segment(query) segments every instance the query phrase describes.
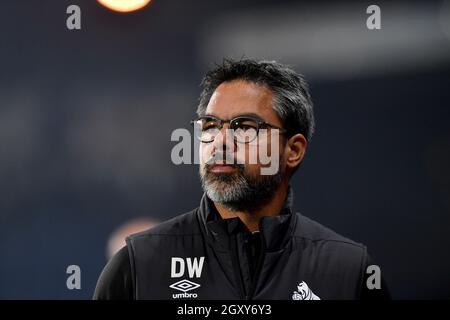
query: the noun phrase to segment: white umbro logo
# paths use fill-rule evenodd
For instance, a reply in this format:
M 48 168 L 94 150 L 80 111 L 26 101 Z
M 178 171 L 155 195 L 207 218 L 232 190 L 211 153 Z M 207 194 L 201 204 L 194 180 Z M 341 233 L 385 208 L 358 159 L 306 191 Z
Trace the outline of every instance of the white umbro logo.
M 171 288 L 184 292 L 186 292 L 197 288 L 201 286 L 200 285 L 191 281 L 185 279 L 180 281 L 179 281 L 169 286 Z
M 200 285 L 194 282 L 185 279 L 177 282 L 169 286 L 171 288 L 180 291 L 182 291 L 182 293 L 176 293 L 171 296 L 175 299 L 184 298 L 197 298 L 197 293 L 191 293 L 187 292 L 196 289 L 200 287 Z

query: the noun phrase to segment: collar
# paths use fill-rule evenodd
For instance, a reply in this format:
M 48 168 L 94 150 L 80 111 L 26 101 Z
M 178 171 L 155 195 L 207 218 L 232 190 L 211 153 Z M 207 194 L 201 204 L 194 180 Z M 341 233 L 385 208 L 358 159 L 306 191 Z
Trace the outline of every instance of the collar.
M 223 219 L 218 212 L 213 202 L 205 193 L 202 198 L 198 210 L 200 220 L 206 231 L 206 235 L 209 242 L 218 249 L 229 251 L 232 236 L 238 234 L 247 232 L 244 224 L 238 217 L 227 219 Z M 293 208 L 293 192 L 291 187 L 289 186 L 285 203 L 278 215 L 262 217 L 259 223 L 259 230 L 263 239 L 263 243 L 266 251 L 276 251 L 280 250 L 286 246 L 292 237 L 296 221 L 295 211 Z

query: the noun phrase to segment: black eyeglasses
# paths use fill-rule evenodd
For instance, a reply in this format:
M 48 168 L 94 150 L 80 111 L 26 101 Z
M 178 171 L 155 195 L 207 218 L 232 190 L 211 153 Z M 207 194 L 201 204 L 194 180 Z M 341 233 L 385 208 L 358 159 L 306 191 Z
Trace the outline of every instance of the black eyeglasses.
M 198 139 L 202 142 L 208 143 L 213 141 L 219 133 L 225 123 L 229 123 L 229 129 L 233 130 L 234 141 L 241 143 L 248 143 L 257 138 L 260 128 L 271 128 L 279 130 L 279 132 L 283 134 L 287 132 L 285 129 L 267 123 L 256 117 L 250 116 L 239 116 L 230 120 L 224 120 L 211 116 L 204 116 L 190 122 L 194 126 L 194 130 Z

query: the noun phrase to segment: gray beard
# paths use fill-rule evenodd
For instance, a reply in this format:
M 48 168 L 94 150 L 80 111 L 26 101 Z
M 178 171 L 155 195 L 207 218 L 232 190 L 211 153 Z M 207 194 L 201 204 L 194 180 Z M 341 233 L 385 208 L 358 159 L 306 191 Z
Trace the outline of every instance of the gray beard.
M 211 165 L 206 164 L 200 167 L 200 176 L 203 189 L 208 197 L 214 202 L 219 203 L 229 210 L 234 211 L 245 211 L 259 207 L 263 205 L 272 199 L 282 180 L 283 174 L 281 169 L 274 175 L 263 175 L 253 176 L 248 174 L 245 170 L 245 166 L 241 164 L 234 165 L 237 170 L 232 173 L 215 173 L 210 171 Z

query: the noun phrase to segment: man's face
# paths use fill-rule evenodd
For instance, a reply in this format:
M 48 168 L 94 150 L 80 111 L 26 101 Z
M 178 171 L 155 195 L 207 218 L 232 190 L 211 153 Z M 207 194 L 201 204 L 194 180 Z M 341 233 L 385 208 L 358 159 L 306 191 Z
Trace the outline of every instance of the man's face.
M 285 139 L 281 134 L 277 136 L 274 129 L 265 128 L 266 135 L 261 132 L 256 139 L 248 143 L 240 143 L 235 141 L 229 131 L 229 123 L 225 123 L 218 136 L 211 142 L 200 144 L 200 174 L 204 190 L 213 201 L 221 203 L 230 209 L 235 210 L 245 209 L 249 206 L 260 204 L 264 200 L 270 199 L 278 188 L 284 175 L 285 162 L 282 156 L 284 148 Z M 270 89 L 254 83 L 240 80 L 223 83 L 216 89 L 210 100 L 204 115 L 215 117 L 224 120 L 229 120 L 241 116 L 254 116 L 267 123 L 282 128 L 283 124 L 273 108 L 273 94 Z M 272 174 L 262 174 L 263 168 L 273 164 L 261 164 L 259 154 L 263 151 L 271 159 L 277 161 L 276 171 Z M 226 157 L 233 159 L 233 164 L 224 164 Z M 251 160 L 251 155 L 258 155 Z

